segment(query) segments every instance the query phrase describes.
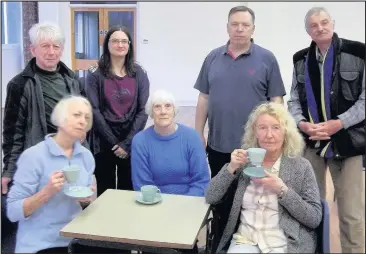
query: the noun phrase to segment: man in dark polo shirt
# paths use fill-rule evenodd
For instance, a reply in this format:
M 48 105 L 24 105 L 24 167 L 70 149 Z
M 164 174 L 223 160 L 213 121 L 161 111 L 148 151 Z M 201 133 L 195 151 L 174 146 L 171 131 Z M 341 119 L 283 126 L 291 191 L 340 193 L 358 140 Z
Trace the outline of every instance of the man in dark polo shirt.
M 16 163 L 19 156 L 23 151 L 30 147 L 35 145 L 44 139 L 47 134 L 56 132 L 56 128 L 50 121 L 50 115 L 56 103 L 64 96 L 69 94 L 82 95 L 80 83 L 76 78 L 74 72 L 67 67 L 60 59 L 63 52 L 65 40 L 64 36 L 60 28 L 56 25 L 43 23 L 45 24 L 36 24 L 30 29 L 29 33 L 31 44 L 30 50 L 34 58 L 32 58 L 22 72 L 17 75 L 8 83 L 3 122 L 3 140 L 2 147 L 4 155 L 3 162 L 3 169 L 1 181 L 2 195 L 2 243 L 11 246 L 6 246 L 9 253 L 13 252 L 12 247 L 14 239 L 7 239 L 13 232 L 12 226 L 5 216 L 5 199 L 11 184 L 10 183 L 16 171 Z
M 204 146 L 206 146 L 204 135 L 204 127 L 208 117 L 208 125 L 209 129 L 207 147 L 208 159 L 211 170 L 211 177 L 215 176 L 220 170 L 224 164 L 230 162 L 230 155 L 233 150 L 241 147 L 241 139 L 248 116 L 257 105 L 268 100 L 283 103 L 283 97 L 286 93 L 276 58 L 270 51 L 255 44 L 251 38 L 255 28 L 255 15 L 252 9 L 243 6 L 233 7 L 229 12 L 227 28 L 230 40 L 227 44 L 211 51 L 205 59 L 194 87 L 200 92 L 197 105 L 195 127 L 200 134 Z

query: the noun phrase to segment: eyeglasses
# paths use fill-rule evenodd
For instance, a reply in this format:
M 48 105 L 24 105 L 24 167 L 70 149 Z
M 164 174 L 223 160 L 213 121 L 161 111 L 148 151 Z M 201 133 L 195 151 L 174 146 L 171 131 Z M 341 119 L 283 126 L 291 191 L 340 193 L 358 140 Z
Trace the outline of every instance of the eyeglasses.
M 130 41 L 125 39 L 120 40 L 118 39 L 111 39 L 110 42 L 114 45 L 119 45 L 117 44 L 122 43 L 122 45 L 129 45 L 130 43 Z

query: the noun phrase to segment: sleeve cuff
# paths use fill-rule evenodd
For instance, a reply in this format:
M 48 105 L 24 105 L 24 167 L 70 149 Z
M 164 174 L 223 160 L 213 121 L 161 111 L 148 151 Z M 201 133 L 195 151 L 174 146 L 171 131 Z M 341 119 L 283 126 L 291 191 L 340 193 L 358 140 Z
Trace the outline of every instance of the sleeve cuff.
M 10 221 L 15 222 L 23 220 L 27 220 L 30 216 L 26 217 L 24 215 L 24 200 L 26 199 L 20 199 L 22 200 L 18 200 L 11 203 L 8 203 L 8 209 L 7 214 Z
M 341 120 L 342 124 L 344 129 L 348 129 L 351 125 L 351 123 L 350 125 L 348 120 L 347 122 L 347 114 L 345 113 L 342 114 L 337 116 L 338 119 Z
M 301 115 L 297 116 L 294 117 L 294 118 L 296 122 L 297 128 L 299 124 L 301 121 L 306 121 L 306 118 Z

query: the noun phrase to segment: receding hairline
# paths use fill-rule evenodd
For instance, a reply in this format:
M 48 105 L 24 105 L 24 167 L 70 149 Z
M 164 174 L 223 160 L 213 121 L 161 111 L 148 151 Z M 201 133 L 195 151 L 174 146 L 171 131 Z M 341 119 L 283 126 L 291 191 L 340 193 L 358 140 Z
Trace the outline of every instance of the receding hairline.
M 305 27 L 307 29 L 308 22 L 309 18 L 315 15 L 320 15 L 323 11 L 326 14 L 330 21 L 332 21 L 332 18 L 328 10 L 324 7 L 314 7 L 307 11 L 307 12 L 304 19 Z

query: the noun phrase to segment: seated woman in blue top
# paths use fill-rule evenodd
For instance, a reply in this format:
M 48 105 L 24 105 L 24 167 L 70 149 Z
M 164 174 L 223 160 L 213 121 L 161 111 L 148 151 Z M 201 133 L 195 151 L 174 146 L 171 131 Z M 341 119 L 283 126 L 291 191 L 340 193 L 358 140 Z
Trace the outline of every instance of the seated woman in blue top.
M 60 230 L 76 216 L 86 205 L 92 201 L 92 196 L 81 199 L 75 199 L 64 194 L 62 190 L 67 187 L 64 175 L 61 169 L 69 165 L 77 165 L 80 169 L 77 185 L 90 187 L 95 192 L 95 187 L 92 182 L 95 163 L 91 152 L 81 145 L 80 140 L 84 138 L 87 131 L 92 127 L 92 110 L 89 101 L 83 97 L 75 96 L 70 96 L 59 101 L 52 112 L 51 119 L 52 124 L 56 126 L 58 130 L 56 134 L 46 135 L 45 140 L 25 150 L 20 156 L 17 162 L 17 170 L 14 176 L 14 183 L 9 192 L 7 200 L 7 215 L 12 222 L 18 222 L 15 253 L 67 253 L 67 246 L 72 239 L 60 236 Z
M 174 96 L 170 93 L 160 89 L 150 96 L 146 106 L 146 112 L 153 120 L 154 124 L 146 129 L 140 132 L 133 138 L 131 150 L 132 179 L 134 190 L 139 191 L 143 185 L 154 185 L 158 186 L 162 193 L 175 194 L 194 196 L 204 196 L 210 178 L 208 165 L 205 152 L 199 134 L 192 128 L 179 124 L 174 121 L 177 111 L 177 107 Z

